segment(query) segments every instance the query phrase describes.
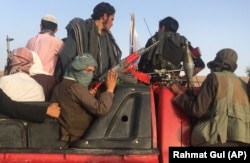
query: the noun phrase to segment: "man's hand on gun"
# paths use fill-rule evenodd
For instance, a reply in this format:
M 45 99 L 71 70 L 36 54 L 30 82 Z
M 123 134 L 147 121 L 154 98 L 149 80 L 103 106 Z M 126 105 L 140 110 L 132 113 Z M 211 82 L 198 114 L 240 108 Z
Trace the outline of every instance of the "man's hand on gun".
M 116 82 L 118 78 L 118 77 L 117 73 L 113 70 L 109 70 L 108 73 L 105 83 L 107 88 L 107 92 L 108 91 L 112 93 L 113 93 L 116 86 Z
M 108 91 L 113 93 L 115 88 L 118 77 L 117 73 L 113 70 L 112 69 L 108 71 L 107 74 L 106 78 L 105 83 L 107 90 Z M 102 83 L 103 82 L 99 82 L 93 89 L 92 87 L 89 91 L 91 95 L 92 94 L 94 96 L 96 95 L 97 91 L 97 90 Z

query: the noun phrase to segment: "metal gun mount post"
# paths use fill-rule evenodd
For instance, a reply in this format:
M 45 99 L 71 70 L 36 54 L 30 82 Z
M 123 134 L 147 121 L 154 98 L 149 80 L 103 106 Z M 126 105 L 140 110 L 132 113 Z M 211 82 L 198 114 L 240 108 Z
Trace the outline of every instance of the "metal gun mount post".
M 158 83 L 158 81 L 160 85 L 165 86 L 170 86 L 174 83 L 178 81 L 187 81 L 184 79 L 179 79 L 179 76 L 174 73 L 179 72 L 184 70 L 182 69 L 176 69 L 174 70 L 160 69 L 161 70 L 155 69 L 153 73 L 148 73 L 151 77 L 151 82 L 153 82 L 154 84 L 154 82 Z

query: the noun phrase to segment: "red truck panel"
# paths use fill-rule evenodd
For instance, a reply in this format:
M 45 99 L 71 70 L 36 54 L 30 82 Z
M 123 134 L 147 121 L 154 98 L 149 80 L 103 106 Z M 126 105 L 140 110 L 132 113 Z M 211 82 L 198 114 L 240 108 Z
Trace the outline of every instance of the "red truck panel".
M 155 92 L 158 96 L 158 103 L 158 107 L 156 111 L 157 111 L 157 117 L 158 123 L 157 121 L 158 135 L 158 142 L 161 153 L 160 156 L 162 163 L 168 163 L 169 153 L 169 147 L 172 147 L 189 146 L 190 142 L 189 143 L 190 133 L 190 126 L 188 118 L 184 115 L 180 109 L 176 106 L 172 104 L 171 100 L 174 96 L 174 95 L 168 87 L 157 87 L 156 89 L 155 87 Z
M 4 154 L 1 154 L 1 157 L 4 157 L 4 159 L 1 159 L 1 163 L 52 163 L 76 163 L 83 162 L 81 163 L 89 162 L 108 163 L 112 162 L 117 163 L 138 163 L 138 162 L 142 163 L 146 162 L 149 163 L 150 162 L 154 163 L 158 162 L 158 155 L 128 155 L 124 156 L 114 155 L 92 155 L 62 154 L 42 154 L 22 153 L 18 154 L 18 153 L 13 154 L 9 153 Z

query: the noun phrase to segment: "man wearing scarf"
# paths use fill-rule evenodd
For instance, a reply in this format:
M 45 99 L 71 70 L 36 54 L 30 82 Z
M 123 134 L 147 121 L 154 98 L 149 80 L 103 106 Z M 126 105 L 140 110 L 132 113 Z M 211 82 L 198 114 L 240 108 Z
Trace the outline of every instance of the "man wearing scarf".
M 33 78 L 30 77 L 29 72 L 30 67 L 33 65 L 33 58 L 32 53 L 29 49 L 21 47 L 16 49 L 10 54 L 8 66 L 10 70 L 10 74 L 2 77 L 0 79 L 0 87 L 3 91 L 5 93 L 13 100 L 18 101 L 44 101 L 45 99 L 43 89 L 40 84 L 36 82 Z
M 98 67 L 96 61 L 92 55 L 87 53 L 84 53 L 79 55 L 72 61 L 68 67 L 62 80 L 55 88 L 52 95 L 51 102 L 59 102 L 61 109 L 61 114 L 58 120 L 61 126 L 61 136 L 60 140 L 67 142 L 71 142 L 80 139 L 83 135 L 91 123 L 95 116 L 102 116 L 106 114 L 110 109 L 113 102 L 114 90 L 116 85 L 117 75 L 114 71 L 109 71 L 107 77 L 105 84 L 107 89 L 98 96 L 93 95 L 93 90 L 89 90 L 88 87 L 93 77 L 95 69 Z
M 108 3 L 102 2 L 97 4 L 93 10 L 92 18 L 86 20 L 82 20 L 79 18 L 75 18 L 71 20 L 69 24 L 66 28 L 68 33 L 68 37 L 66 39 L 63 50 L 59 57 L 59 61 L 58 61 L 55 74 L 57 79 L 60 81 L 65 72 L 67 67 L 77 54 L 89 53 L 96 59 L 98 66 L 94 73 L 94 79 L 98 79 L 102 75 L 114 66 L 120 62 L 121 58 L 121 51 L 116 42 L 113 36 L 110 31 L 111 26 L 112 27 L 115 14 L 115 10 L 113 6 Z
M 47 115 L 54 118 L 58 118 L 60 114 L 60 108 L 58 103 L 44 103 L 44 96 L 42 88 L 34 79 L 29 76 L 30 68 L 34 66 L 34 56 L 36 56 L 36 53 L 26 48 L 17 48 L 11 53 L 9 57 L 9 61 L 7 65 L 8 67 L 9 74 L 0 78 L 0 112 L 12 118 L 22 119 L 30 121 L 39 122 L 44 122 Z M 39 66 L 35 65 L 34 72 Z M 25 101 L 31 102 L 34 104 L 25 103 Z

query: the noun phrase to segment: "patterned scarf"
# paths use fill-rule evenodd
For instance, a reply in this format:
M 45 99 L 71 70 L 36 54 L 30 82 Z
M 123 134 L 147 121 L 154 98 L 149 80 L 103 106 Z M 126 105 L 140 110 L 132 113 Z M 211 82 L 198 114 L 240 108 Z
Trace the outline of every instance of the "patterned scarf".
M 16 73 L 21 71 L 24 72 L 29 73 L 29 70 L 31 66 L 33 63 L 33 57 L 31 51 L 28 49 L 23 47 L 13 50 L 12 52 L 9 56 L 10 62 L 10 74 Z
M 52 36 L 55 36 L 55 33 L 51 30 L 46 29 L 42 29 L 40 33 L 41 34 L 47 33 Z

